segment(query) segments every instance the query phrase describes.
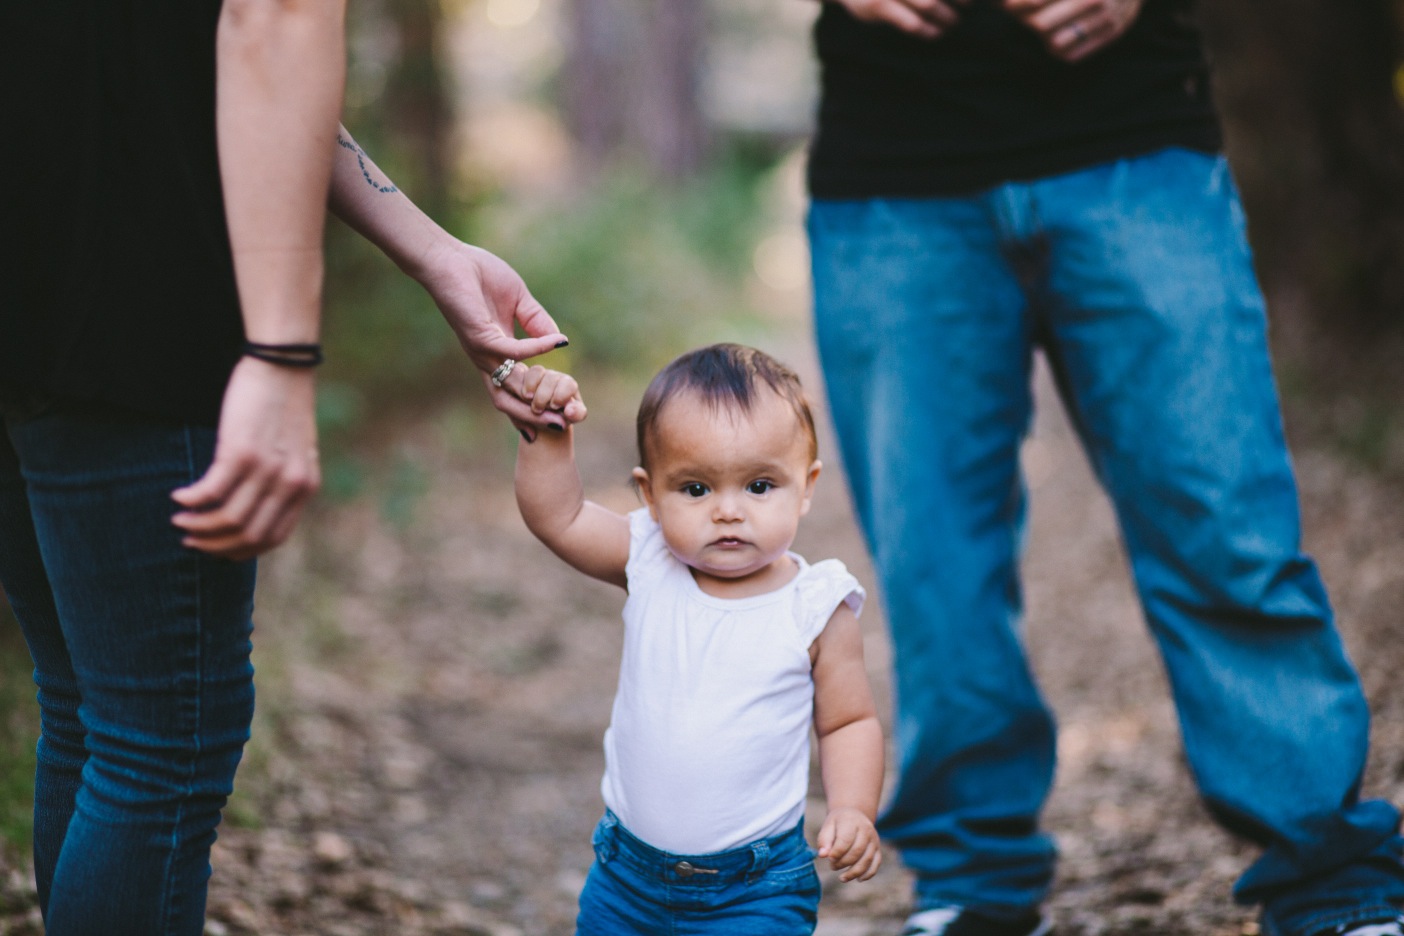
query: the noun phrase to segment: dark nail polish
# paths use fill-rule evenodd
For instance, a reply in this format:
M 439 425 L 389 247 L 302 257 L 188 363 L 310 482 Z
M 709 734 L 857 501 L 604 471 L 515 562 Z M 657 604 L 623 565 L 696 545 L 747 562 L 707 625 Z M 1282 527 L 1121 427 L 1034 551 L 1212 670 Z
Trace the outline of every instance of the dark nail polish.
M 534 441 L 531 435 L 530 435 L 524 430 L 518 429 L 519 433 L 523 440 L 529 444 Z
M 554 346 L 558 349 L 565 347 L 569 345 L 569 339 L 563 339 Z
M 556 432 L 564 432 L 565 428 L 563 425 L 559 425 L 552 423 L 548 423 L 547 426 L 550 429 Z

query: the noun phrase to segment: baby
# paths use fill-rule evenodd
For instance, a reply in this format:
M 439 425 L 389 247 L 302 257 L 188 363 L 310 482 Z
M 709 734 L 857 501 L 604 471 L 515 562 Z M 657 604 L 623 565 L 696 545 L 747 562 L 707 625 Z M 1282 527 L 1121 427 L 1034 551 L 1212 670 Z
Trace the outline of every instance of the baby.
M 526 370 L 523 386 L 536 412 L 559 410 L 568 428 L 519 444 L 515 489 L 523 519 L 537 537 L 572 567 L 626 589 L 624 649 L 611 723 L 605 735 L 604 816 L 594 835 L 596 858 L 580 898 L 577 936 L 675 933 L 781 936 L 811 934 L 821 891 L 803 831 L 812 722 L 829 811 L 817 838 L 818 852 L 846 881 L 870 879 L 882 860 L 873 824 L 883 775 L 883 739 L 865 669 L 858 621 L 864 590 L 836 558 L 811 564 L 789 550 L 820 475 L 814 421 L 796 375 L 761 351 L 726 343 L 687 353 L 656 375 L 636 417 L 640 466 L 632 473 L 646 506 L 626 516 L 585 499 L 574 460 L 571 424 L 586 414 L 573 378 L 538 366 Z

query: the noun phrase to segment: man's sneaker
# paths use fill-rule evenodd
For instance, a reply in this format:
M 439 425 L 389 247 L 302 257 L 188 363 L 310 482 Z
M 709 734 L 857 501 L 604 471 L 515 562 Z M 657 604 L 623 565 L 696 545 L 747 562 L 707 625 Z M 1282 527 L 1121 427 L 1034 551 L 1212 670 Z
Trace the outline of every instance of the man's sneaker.
M 909 917 L 899 936 L 1046 936 L 1052 932 L 1052 921 L 1038 911 L 1011 921 L 996 919 L 956 906 L 943 906 L 916 912 Z M 1370 936 L 1370 934 L 1355 934 L 1351 936 Z

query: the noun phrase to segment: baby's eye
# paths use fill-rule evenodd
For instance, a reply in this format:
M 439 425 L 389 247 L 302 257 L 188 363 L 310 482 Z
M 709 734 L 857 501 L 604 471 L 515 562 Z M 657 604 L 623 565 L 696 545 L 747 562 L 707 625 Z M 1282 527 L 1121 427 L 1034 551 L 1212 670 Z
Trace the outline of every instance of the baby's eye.
M 681 489 L 683 493 L 692 498 L 699 498 L 708 493 L 708 488 L 703 484 L 694 482 L 683 485 Z
M 775 487 L 773 482 L 766 480 L 756 480 L 748 484 L 746 490 L 750 493 L 758 495 L 764 494 Z

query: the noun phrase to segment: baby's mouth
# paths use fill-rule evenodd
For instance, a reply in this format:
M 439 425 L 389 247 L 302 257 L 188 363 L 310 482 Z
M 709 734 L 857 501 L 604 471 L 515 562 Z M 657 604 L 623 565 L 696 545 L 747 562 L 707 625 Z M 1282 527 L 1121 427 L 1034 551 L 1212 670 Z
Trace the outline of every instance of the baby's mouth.
M 724 537 L 713 541 L 712 545 L 723 547 L 733 547 L 745 545 L 745 541 L 736 537 Z

